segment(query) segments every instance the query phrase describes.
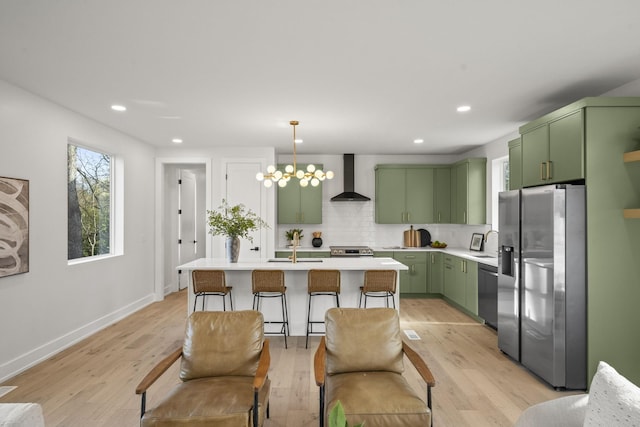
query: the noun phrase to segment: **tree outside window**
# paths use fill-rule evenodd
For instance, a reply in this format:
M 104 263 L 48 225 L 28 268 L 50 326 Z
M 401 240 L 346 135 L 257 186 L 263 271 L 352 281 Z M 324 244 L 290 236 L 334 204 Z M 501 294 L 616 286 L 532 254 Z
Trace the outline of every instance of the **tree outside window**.
M 87 149 L 73 144 L 68 144 L 68 260 L 107 254 L 111 254 L 111 237 L 112 159 L 110 155 Z

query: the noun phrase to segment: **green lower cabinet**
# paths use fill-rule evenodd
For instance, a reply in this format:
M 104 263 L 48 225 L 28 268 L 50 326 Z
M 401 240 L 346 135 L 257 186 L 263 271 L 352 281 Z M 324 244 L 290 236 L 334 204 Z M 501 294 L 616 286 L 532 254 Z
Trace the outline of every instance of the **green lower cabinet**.
M 478 312 L 478 295 L 477 297 L 478 285 L 477 278 L 478 266 L 477 262 L 467 260 L 459 257 L 448 255 L 444 255 L 443 264 L 444 288 L 444 296 L 476 316 Z
M 400 294 L 427 294 L 428 271 L 427 252 L 394 252 L 394 259 L 410 268 L 408 270 L 400 271 Z
M 394 254 L 394 252 L 392 251 L 375 251 L 374 253 L 374 257 L 384 257 L 393 258 Z
M 478 263 L 473 261 L 464 260 L 464 268 L 466 288 L 466 300 L 464 305 L 472 314 L 478 315 Z
M 440 252 L 429 252 L 428 255 L 428 262 L 430 263 L 429 270 L 430 275 L 428 283 L 428 292 L 434 294 L 443 294 L 443 254 Z

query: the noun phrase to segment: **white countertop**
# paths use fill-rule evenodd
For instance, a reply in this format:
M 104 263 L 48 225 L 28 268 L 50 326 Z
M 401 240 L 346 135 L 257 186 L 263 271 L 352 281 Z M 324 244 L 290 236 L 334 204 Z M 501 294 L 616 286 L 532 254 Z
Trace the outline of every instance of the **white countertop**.
M 177 267 L 180 270 L 211 269 L 223 269 L 229 271 L 244 271 L 258 269 L 268 269 L 294 271 L 304 271 L 315 268 L 330 269 L 335 269 L 343 271 L 351 271 L 381 269 L 408 270 L 407 266 L 391 258 L 379 257 L 355 257 L 341 258 L 298 258 L 298 263 L 293 263 L 289 260 L 285 258 L 257 259 L 258 260 L 240 260 L 236 263 L 228 263 L 226 259 L 212 258 L 201 258 Z

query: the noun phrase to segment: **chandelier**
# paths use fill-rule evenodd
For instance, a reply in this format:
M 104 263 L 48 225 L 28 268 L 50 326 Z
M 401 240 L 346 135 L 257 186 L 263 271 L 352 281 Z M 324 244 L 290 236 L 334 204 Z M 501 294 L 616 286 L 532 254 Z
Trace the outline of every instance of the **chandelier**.
M 280 187 L 285 187 L 291 178 L 298 178 L 300 187 L 306 187 L 310 184 L 315 187 L 319 185 L 321 181 L 328 179 L 332 179 L 335 174 L 331 171 L 324 172 L 320 169 L 317 169 L 312 163 L 307 166 L 306 171 L 297 169 L 296 160 L 296 126 L 300 123 L 297 121 L 290 121 L 290 124 L 293 128 L 293 163 L 286 166 L 284 172 L 276 169 L 273 165 L 268 165 L 266 174 L 261 172 L 257 173 L 256 178 L 258 181 L 262 181 L 265 187 L 270 188 L 275 182 Z

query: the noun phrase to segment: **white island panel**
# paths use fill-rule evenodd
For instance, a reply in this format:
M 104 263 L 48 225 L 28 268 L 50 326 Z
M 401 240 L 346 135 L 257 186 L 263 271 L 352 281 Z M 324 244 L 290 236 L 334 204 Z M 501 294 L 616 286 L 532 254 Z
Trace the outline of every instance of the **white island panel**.
M 340 301 L 341 307 L 357 307 L 360 294 L 359 287 L 362 285 L 364 270 L 408 270 L 407 266 L 391 258 L 356 257 L 352 258 L 319 258 L 299 259 L 295 264 L 284 258 L 255 260 L 235 263 L 230 263 L 223 259 L 202 258 L 176 267 L 185 272 L 188 278 L 188 300 L 187 309 L 189 315 L 193 311 L 195 298 L 191 282 L 191 271 L 196 270 L 217 269 L 226 271 L 227 286 L 233 286 L 232 294 L 234 310 L 252 309 L 253 297 L 251 286 L 251 272 L 256 269 L 284 270 L 285 274 L 285 284 L 287 288 L 287 298 L 289 311 L 290 331 L 292 336 L 306 336 L 306 323 L 308 302 L 307 297 L 307 272 L 311 269 L 335 269 L 341 271 L 341 286 Z M 280 300 L 275 298 L 263 299 L 261 309 L 267 322 L 281 320 Z M 312 320 L 323 320 L 325 310 L 333 306 L 335 300 L 330 297 L 314 297 L 312 307 Z M 222 297 L 207 297 L 205 310 L 222 310 Z M 384 306 L 384 298 L 368 298 L 367 307 Z M 397 309 L 399 307 L 399 290 L 402 283 L 398 283 L 397 291 L 394 297 Z M 197 309 L 201 309 L 201 297 Z

